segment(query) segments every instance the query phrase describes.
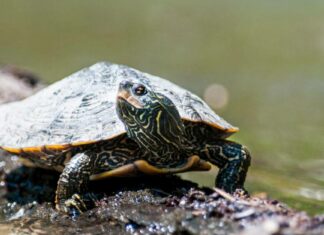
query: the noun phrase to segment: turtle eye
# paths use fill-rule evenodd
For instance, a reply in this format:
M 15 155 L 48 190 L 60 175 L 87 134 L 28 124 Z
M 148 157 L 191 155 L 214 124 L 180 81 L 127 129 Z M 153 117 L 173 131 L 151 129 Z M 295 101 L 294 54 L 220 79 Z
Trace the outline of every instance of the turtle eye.
M 146 86 L 140 85 L 135 85 L 133 89 L 134 94 L 138 95 L 139 96 L 143 95 L 147 93 L 147 91 L 145 87 Z

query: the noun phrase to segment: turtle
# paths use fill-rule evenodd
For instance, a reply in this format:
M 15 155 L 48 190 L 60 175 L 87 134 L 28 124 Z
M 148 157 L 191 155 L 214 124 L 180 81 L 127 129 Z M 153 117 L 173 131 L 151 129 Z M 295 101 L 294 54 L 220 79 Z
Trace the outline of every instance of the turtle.
M 71 75 L 45 88 L 24 100 L 0 106 L 0 148 L 21 157 L 26 165 L 61 171 L 57 186 L 54 205 L 60 211 L 69 213 L 73 208 L 81 211 L 88 210 L 81 197 L 88 191 L 88 186 L 91 180 L 98 180 L 114 177 L 145 175 L 172 174 L 188 171 L 208 171 L 213 164 L 220 169 L 215 181 L 215 186 L 232 194 L 236 189 L 244 189 L 244 183 L 251 159 L 250 153 L 245 146 L 226 139 L 239 130 L 216 114 L 201 98 L 189 91 L 165 79 L 122 65 L 105 62 L 98 62 Z

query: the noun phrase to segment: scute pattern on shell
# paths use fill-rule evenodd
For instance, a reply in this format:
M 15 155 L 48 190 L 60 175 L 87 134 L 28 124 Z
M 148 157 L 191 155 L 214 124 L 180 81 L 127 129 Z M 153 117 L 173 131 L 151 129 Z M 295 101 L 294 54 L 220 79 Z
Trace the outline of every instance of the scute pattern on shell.
M 213 124 L 213 123 L 225 130 L 235 128 L 213 112 L 204 101 L 190 92 L 164 79 L 141 72 L 123 65 L 112 64 L 107 62 L 100 62 L 88 68 L 83 69 L 62 80 L 55 83 L 32 96 L 22 101 L 4 105 L 0 107 L 0 146 L 16 148 L 75 143 L 87 141 L 97 141 L 111 138 L 114 136 L 125 133 L 125 128 L 123 124 L 119 119 L 116 112 L 116 98 L 119 82 L 125 79 L 130 79 L 148 85 L 157 92 L 162 93 L 168 97 L 174 102 L 178 109 L 182 118 L 194 121 L 202 121 Z

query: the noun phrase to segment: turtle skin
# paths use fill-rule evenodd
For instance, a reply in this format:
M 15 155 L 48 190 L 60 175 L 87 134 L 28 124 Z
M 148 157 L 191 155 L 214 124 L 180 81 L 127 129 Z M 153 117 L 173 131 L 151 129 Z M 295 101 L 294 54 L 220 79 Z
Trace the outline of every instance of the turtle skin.
M 104 62 L 96 64 L 58 82 L 25 100 L 0 107 L 0 145 L 2 149 L 20 156 L 30 165 L 62 172 L 58 182 L 55 201 L 57 209 L 69 213 L 72 207 L 82 212 L 87 209 L 79 195 L 85 193 L 90 180 L 97 180 L 106 178 L 144 174 L 169 174 L 197 170 L 209 170 L 212 164 L 220 168 L 215 185 L 231 193 L 238 188 L 243 188 L 251 157 L 245 146 L 225 139 L 238 130 L 216 114 L 198 97 L 168 81 L 124 66 Z

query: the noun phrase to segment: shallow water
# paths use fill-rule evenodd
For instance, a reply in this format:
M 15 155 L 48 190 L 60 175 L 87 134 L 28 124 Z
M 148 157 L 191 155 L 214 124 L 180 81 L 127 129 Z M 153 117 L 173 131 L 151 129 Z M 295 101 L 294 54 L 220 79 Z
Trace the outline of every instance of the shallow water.
M 173 1 L 169 0 L 158 3 L 144 0 L 115 2 L 91 1 L 47 2 L 36 0 L 26 2 L 7 0 L 1 2 L 0 13 L 0 63 L 11 63 L 27 67 L 37 72 L 49 82 L 53 82 L 81 68 L 102 60 L 108 60 L 129 65 L 147 72 L 165 77 L 203 96 L 205 89 L 214 83 L 223 85 L 228 91 L 228 104 L 216 111 L 230 122 L 240 127 L 241 131 L 231 138 L 248 146 L 253 155 L 253 161 L 246 185 L 251 193 L 264 191 L 270 196 L 281 200 L 298 209 L 303 209 L 313 214 L 324 213 L 324 83 L 323 75 L 324 49 L 323 11 L 324 3 L 320 1 L 307 2 L 299 0 L 281 1 L 211 1 Z M 209 173 L 184 175 L 205 185 L 212 185 L 215 172 Z

